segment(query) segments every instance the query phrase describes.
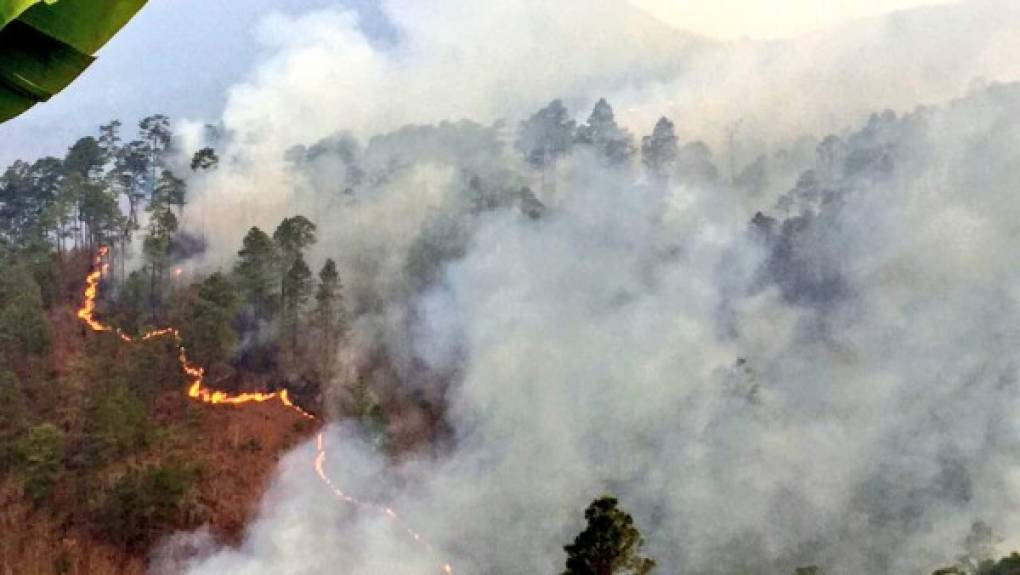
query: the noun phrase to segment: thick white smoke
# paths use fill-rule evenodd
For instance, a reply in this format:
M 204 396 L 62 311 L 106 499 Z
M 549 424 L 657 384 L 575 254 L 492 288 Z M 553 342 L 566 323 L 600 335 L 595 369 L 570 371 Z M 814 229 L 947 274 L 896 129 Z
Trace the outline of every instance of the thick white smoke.
M 466 8 L 458 1 L 421 2 L 389 0 L 382 6 L 403 34 L 397 46 L 377 46 L 362 34 L 354 14 L 337 8 L 294 17 L 268 16 L 259 29 L 269 55 L 243 83 L 232 88 L 220 126 L 236 142 L 228 157 L 238 163 L 199 187 L 193 212 L 203 214 L 204 231 L 217 253 L 229 253 L 246 226 L 276 222 L 298 201 L 293 180 L 285 173 L 284 154 L 291 146 L 306 145 L 345 130 L 362 139 L 407 125 L 468 118 L 486 125 L 501 119 L 518 120 L 554 98 L 564 98 L 579 108 L 602 96 L 611 99 L 622 122 L 639 134 L 647 133 L 662 114 L 676 120 L 682 139 L 703 140 L 745 164 L 797 137 L 837 132 L 862 121 L 875 110 L 892 109 L 905 113 L 922 104 L 937 104 L 959 95 L 976 82 L 1008 81 L 1020 77 L 1016 29 L 1020 24 L 1020 6 L 1005 0 L 977 0 L 874 19 L 788 41 L 715 43 L 667 27 L 621 2 L 582 2 L 502 1 Z M 322 209 L 321 199 L 308 199 L 308 209 Z M 728 134 L 737 136 L 730 151 Z
M 335 11 L 269 22 L 265 31 L 279 52 L 232 94 L 224 122 L 230 136 L 223 167 L 202 183 L 194 212 L 229 213 L 208 228 L 218 258 L 228 260 L 246 226 L 306 210 L 321 227 L 321 255 L 339 255 L 358 315 L 354 347 L 386 349 L 408 386 L 420 371 L 453 375 L 443 388 L 452 437 L 448 449 L 386 462 L 345 426 L 328 432 L 329 472 L 346 491 L 392 505 L 437 548 L 433 557 L 382 516 L 336 503 L 313 475 L 309 445 L 288 456 L 242 547 L 217 549 L 180 567 L 191 573 L 427 574 L 449 559 L 459 574 L 554 572 L 591 498 L 610 491 L 632 512 L 663 572 L 791 572 L 796 565 L 819 564 L 836 573 L 917 573 L 954 560 L 973 521 L 984 520 L 1016 546 L 1020 527 L 1009 512 L 1020 497 L 1016 462 L 1018 274 L 1013 255 L 1020 209 L 1011 182 L 1020 158 L 1020 88 L 978 88 L 953 103 L 975 76 L 1018 79 L 1007 58 L 1020 9 L 1006 2 L 978 2 L 914 13 L 788 43 L 715 46 L 680 41 L 670 53 L 670 33 L 611 3 L 601 9 L 579 2 L 498 2 L 483 9 L 445 1 L 428 5 L 393 0 L 386 7 L 406 36 L 397 47 L 379 48 L 362 39 L 351 16 Z M 563 161 L 544 216 L 533 220 L 513 209 L 463 210 L 464 170 L 513 189 L 526 182 L 527 169 L 481 125 L 461 124 L 403 130 L 358 146 L 348 137 L 310 146 L 343 129 L 365 139 L 408 124 L 470 116 L 485 123 L 522 114 L 556 95 L 585 101 L 604 93 L 636 107 L 642 134 L 656 113 L 674 115 L 684 139 L 722 133 L 738 117 L 776 120 L 754 124 L 758 148 L 776 148 L 801 133 L 821 138 L 832 125 L 855 127 L 820 146 L 817 158 L 792 162 L 810 175 L 771 181 L 771 194 L 753 197 L 725 183 L 657 186 L 603 167 L 582 152 Z M 929 100 L 940 105 L 905 116 L 857 117 L 864 109 L 892 106 L 904 111 Z M 385 178 L 355 184 L 352 158 Z M 423 257 L 437 269 L 408 273 Z M 771 218 L 750 219 L 759 207 Z

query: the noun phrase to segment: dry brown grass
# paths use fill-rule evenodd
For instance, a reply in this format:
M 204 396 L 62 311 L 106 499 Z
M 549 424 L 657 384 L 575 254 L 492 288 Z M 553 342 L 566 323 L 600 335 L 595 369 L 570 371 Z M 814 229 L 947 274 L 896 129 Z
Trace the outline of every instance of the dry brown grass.
M 158 398 L 150 412 L 159 436 L 148 449 L 103 469 L 100 475 L 84 479 L 82 470 L 66 469 L 59 481 L 52 500 L 35 509 L 24 499 L 17 478 L 0 476 L 0 575 L 24 575 L 64 573 L 71 575 L 101 574 L 130 575 L 146 573 L 146 553 L 133 553 L 102 542 L 88 524 L 85 511 L 90 502 L 77 498 L 85 481 L 106 483 L 129 467 L 170 460 L 181 461 L 200 470 L 190 498 L 194 508 L 187 526 L 208 525 L 212 534 L 225 543 L 238 542 L 245 524 L 251 519 L 283 453 L 313 434 L 317 425 L 277 402 L 245 406 L 209 406 L 192 402 L 182 389 L 168 391 Z M 43 364 L 24 367 L 34 373 L 26 391 L 36 421 L 50 421 L 72 435 L 81 427 L 82 406 L 91 389 L 70 377 L 80 366 L 89 334 L 83 333 L 74 311 L 79 299 L 80 279 L 89 265 L 86 257 L 67 260 L 61 288 L 67 303 L 52 310 L 50 317 L 54 332 L 53 351 Z

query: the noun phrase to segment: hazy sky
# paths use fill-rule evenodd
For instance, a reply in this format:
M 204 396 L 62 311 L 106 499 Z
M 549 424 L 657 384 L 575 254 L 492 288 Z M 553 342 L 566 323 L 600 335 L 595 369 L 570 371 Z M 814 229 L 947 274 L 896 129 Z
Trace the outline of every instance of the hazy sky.
M 367 25 L 379 27 L 373 0 L 150 0 L 145 8 L 101 51 L 97 60 L 73 85 L 47 103 L 35 107 L 24 115 L 0 126 L 0 167 L 18 158 L 32 159 L 44 154 L 60 155 L 79 137 L 91 133 L 100 124 L 116 117 L 131 125 L 145 115 L 160 112 L 175 117 L 214 118 L 221 112 L 227 88 L 240 80 L 259 55 L 256 28 L 258 21 L 272 11 L 291 13 L 337 4 L 353 6 L 365 13 Z
M 776 38 L 794 36 L 850 20 L 880 15 L 892 11 L 947 2 L 935 0 L 722 0 L 702 1 L 680 0 L 630 0 L 633 4 L 675 27 L 694 31 L 710 36 L 724 38 L 750 37 L 755 38 Z
M 21 117 L 0 126 L 0 167 L 18 158 L 31 159 L 47 154 L 61 155 L 76 138 L 94 131 L 97 125 L 118 117 L 131 127 L 142 116 L 159 112 L 178 118 L 216 118 L 223 108 L 226 89 L 241 79 L 260 54 L 255 30 L 259 19 L 272 11 L 297 12 L 323 6 L 348 5 L 359 10 L 373 38 L 392 38 L 395 32 L 388 28 L 375 0 L 151 0 L 144 10 L 102 51 L 98 60 L 75 84 L 46 104 L 37 106 Z M 631 0 L 636 5 L 676 27 L 711 36 L 733 36 L 774 37 L 798 33 L 861 16 L 877 15 L 889 10 L 931 3 L 918 0 L 659 0 Z

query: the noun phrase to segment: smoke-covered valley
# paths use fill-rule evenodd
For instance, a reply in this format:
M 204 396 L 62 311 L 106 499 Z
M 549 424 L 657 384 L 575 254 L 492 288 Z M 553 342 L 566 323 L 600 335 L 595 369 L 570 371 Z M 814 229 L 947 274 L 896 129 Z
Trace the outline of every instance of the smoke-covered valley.
M 287 455 L 242 545 L 221 547 L 202 531 L 176 534 L 153 558 L 156 570 L 194 573 L 340 573 L 359 575 L 430 573 L 448 560 L 457 573 L 539 574 L 556 570 L 591 498 L 610 492 L 631 512 L 661 573 L 787 573 L 811 563 L 834 573 L 926 573 L 955 561 L 1018 548 L 1017 371 L 1014 352 L 1020 340 L 1015 244 L 1020 206 L 1013 190 L 1020 152 L 1020 75 L 1014 58 L 1020 7 L 1008 2 L 979 0 L 901 13 L 787 41 L 719 43 L 674 31 L 620 3 L 516 1 L 469 7 L 447 0 L 427 4 L 391 0 L 382 6 L 402 35 L 392 44 L 373 43 L 360 32 L 354 15 L 339 9 L 267 20 L 261 30 L 269 54 L 244 84 L 234 87 L 221 121 L 184 123 L 178 130 L 190 151 L 211 144 L 223 159 L 217 170 L 193 176 L 185 226 L 208 240 L 210 249 L 187 264 L 199 270 L 229 265 L 246 227 L 302 212 L 319 226 L 314 258 L 337 257 L 353 324 L 339 355 L 343 369 L 323 394 L 335 406 L 366 373 L 377 392 L 406 396 L 441 415 L 434 441 L 396 455 L 380 450 L 359 426 L 342 419 L 327 428 L 328 472 L 346 493 L 391 506 L 436 549 L 431 555 L 383 516 L 336 502 L 311 470 L 312 444 Z M 674 120 L 678 143 L 664 139 L 651 137 L 660 115 Z M 565 142 L 547 143 L 568 118 L 579 123 Z M 569 118 L 544 107 L 561 97 Z M 197 557 L 179 559 L 181 545 L 201 550 Z M 393 417 L 392 427 L 421 425 Z

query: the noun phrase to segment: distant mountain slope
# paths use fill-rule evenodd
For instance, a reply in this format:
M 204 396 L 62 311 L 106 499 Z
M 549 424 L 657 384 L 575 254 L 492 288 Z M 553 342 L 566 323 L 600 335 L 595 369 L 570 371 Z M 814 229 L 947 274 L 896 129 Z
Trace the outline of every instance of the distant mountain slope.
M 919 105 L 940 104 L 964 94 L 975 81 L 1008 81 L 1020 78 L 1020 60 L 1014 57 L 1020 50 L 1020 3 L 1003 0 L 976 0 L 909 10 L 846 24 L 792 40 L 703 43 L 688 60 L 686 70 L 675 78 L 650 89 L 624 91 L 635 111 L 628 118 L 631 124 L 650 125 L 656 114 L 666 113 L 679 120 L 681 127 L 716 144 L 722 141 L 725 126 L 743 118 L 743 133 L 772 141 L 810 132 L 816 134 L 836 131 L 857 122 L 876 109 L 908 111 Z

